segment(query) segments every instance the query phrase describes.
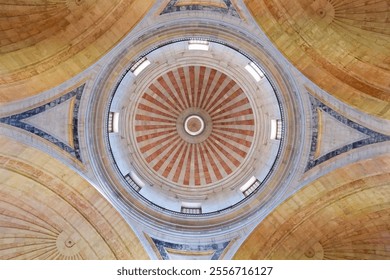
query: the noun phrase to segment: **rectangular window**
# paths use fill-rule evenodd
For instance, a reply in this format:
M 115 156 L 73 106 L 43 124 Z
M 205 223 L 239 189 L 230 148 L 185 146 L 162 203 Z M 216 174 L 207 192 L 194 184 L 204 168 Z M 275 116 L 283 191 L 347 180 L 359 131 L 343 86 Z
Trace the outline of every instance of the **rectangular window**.
M 252 62 L 249 63 L 249 64 L 245 66 L 245 68 L 252 76 L 256 81 L 257 82 L 259 82 L 264 76 L 264 74 L 258 66 Z
M 249 196 L 250 194 L 260 186 L 260 182 L 256 177 L 252 176 L 240 189 L 242 193 L 243 193 L 245 197 Z
M 140 186 L 131 178 L 130 173 L 128 174 L 124 177 L 129 185 L 138 192 L 143 188 Z
M 191 214 L 200 214 L 202 213 L 202 209 L 200 208 L 193 208 L 183 207 L 182 205 L 181 210 L 182 213 Z
M 279 120 L 271 120 L 271 139 L 273 139 L 280 140 L 282 135 L 282 121 L 278 119 Z
M 188 44 L 188 49 L 191 50 L 199 50 L 208 51 L 209 49 L 209 43 L 208 41 L 198 40 L 190 40 Z
M 118 125 L 119 127 L 119 113 L 113 112 L 109 112 L 108 121 L 108 132 L 111 133 L 118 132 L 119 130 Z
M 140 74 L 149 64 L 150 66 L 150 61 L 145 57 L 143 57 L 135 64 L 131 67 L 130 71 L 136 76 Z
M 191 214 L 201 214 L 202 212 L 201 203 L 186 202 L 182 202 L 181 211 L 182 213 Z

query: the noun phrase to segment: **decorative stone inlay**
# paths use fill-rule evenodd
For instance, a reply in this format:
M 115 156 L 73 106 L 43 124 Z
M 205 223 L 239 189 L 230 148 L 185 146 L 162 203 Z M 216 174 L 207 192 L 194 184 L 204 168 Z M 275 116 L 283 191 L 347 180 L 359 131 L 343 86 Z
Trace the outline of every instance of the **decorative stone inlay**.
M 230 0 L 216 1 L 221 3 L 213 3 L 213 1 L 205 2 L 207 1 L 198 1 L 194 4 L 180 3 L 182 1 L 175 0 L 171 0 L 164 9 L 161 13 L 161 15 L 169 13 L 177 12 L 198 11 L 205 11 L 218 13 L 225 14 L 235 17 L 240 18 L 239 14 Z
M 350 151 L 354 149 L 363 147 L 367 145 L 378 143 L 386 141 L 390 141 L 390 136 L 379 133 L 357 123 L 348 119 L 347 117 L 341 115 L 314 97 L 310 95 L 311 106 L 312 112 L 313 128 L 311 149 L 308 161 L 305 172 L 320 164 L 334 157 L 346 152 Z M 346 126 L 359 132 L 366 135 L 367 137 L 356 141 L 352 141 L 348 144 L 327 153 L 317 158 L 316 153 L 320 140 L 321 135 L 319 133 L 319 118 L 318 109 L 319 109 L 333 118 Z
M 82 161 L 79 149 L 78 124 L 78 113 L 80 105 L 81 98 L 85 85 L 86 84 L 82 84 L 82 85 L 63 95 L 56 99 L 38 107 L 28 110 L 24 112 L 1 118 L 0 117 L 0 122 L 23 130 L 34 134 L 50 142 L 71 155 L 77 159 L 77 160 Z M 43 113 L 48 110 L 53 108 L 67 101 L 74 97 L 75 99 L 72 112 L 73 116 L 71 120 L 72 122 L 69 126 L 73 130 L 69 132 L 73 137 L 73 146 L 68 145 L 56 137 L 50 134 L 49 131 L 45 131 L 27 122 L 26 120 L 36 115 Z
M 225 250 L 232 241 L 228 241 L 221 243 L 208 244 L 202 245 L 198 245 L 180 244 L 168 242 L 153 238 L 150 238 L 153 244 L 156 248 L 158 252 L 160 258 L 164 260 L 170 260 L 169 256 L 168 251 L 173 250 L 180 252 L 186 252 L 187 255 L 198 254 L 204 252 L 211 252 L 211 260 L 217 260 L 222 258 Z

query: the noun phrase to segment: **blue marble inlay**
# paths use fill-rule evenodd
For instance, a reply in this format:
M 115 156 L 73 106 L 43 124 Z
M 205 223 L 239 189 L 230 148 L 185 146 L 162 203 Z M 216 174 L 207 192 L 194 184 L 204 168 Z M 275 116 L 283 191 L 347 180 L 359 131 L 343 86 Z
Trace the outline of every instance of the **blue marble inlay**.
M 313 129 L 310 153 L 308 163 L 306 167 L 305 172 L 316 166 L 332 158 L 348 151 L 368 145 L 382 142 L 386 141 L 390 141 L 390 136 L 379 133 L 357 123 L 352 121 L 341 115 L 312 96 L 310 96 L 311 106 L 312 111 Z M 317 149 L 318 141 L 318 129 L 319 123 L 318 114 L 317 110 L 318 108 L 325 112 L 343 124 L 360 132 L 368 136 L 365 138 L 346 145 L 342 147 L 332 151 L 318 158 L 315 158 L 315 153 Z
M 153 241 L 163 260 L 169 260 L 169 256 L 165 248 L 177 250 L 179 251 L 200 252 L 215 251 L 213 255 L 212 256 L 211 260 L 218 260 L 221 256 L 223 252 L 229 244 L 231 242 L 229 241 L 217 244 L 197 245 L 177 244 L 163 241 L 153 238 L 151 238 Z
M 0 122 L 15 127 L 19 128 L 34 134 L 52 143 L 70 154 L 74 157 L 81 161 L 80 151 L 79 150 L 78 127 L 78 114 L 80 103 L 81 97 L 85 84 L 84 84 L 73 90 L 58 98 L 43 105 L 18 114 L 0 118 Z M 44 131 L 29 124 L 23 121 L 23 120 L 46 111 L 68 100 L 75 96 L 75 100 L 73 112 L 73 118 L 72 123 L 74 148 L 70 147 L 70 146 Z
M 225 2 L 226 8 L 218 7 L 213 6 L 196 4 L 190 5 L 184 5 L 176 6 L 177 1 L 179 0 L 171 0 L 165 8 L 161 13 L 162 14 L 160 15 L 174 12 L 187 11 L 208 11 L 226 14 L 239 18 L 240 18 L 239 14 L 230 0 L 223 0 L 224 4 Z

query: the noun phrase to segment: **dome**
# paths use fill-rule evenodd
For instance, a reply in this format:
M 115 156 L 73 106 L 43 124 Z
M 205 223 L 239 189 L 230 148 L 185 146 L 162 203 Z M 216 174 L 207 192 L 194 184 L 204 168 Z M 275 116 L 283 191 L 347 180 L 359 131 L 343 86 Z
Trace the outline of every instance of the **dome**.
M 132 62 L 114 90 L 108 116 L 108 136 L 111 154 L 119 172 L 132 186 L 137 185 L 136 190 L 138 194 L 162 208 L 180 213 L 182 208 L 191 204 L 198 209 L 198 214 L 211 213 L 233 206 L 247 197 L 246 190 L 254 184 L 258 185 L 269 176 L 280 152 L 282 133 L 282 115 L 279 102 L 274 89 L 261 69 L 246 56 L 224 44 L 206 39 L 190 39 L 183 38 L 158 47 Z M 273 123 L 280 125 L 279 139 L 271 136 Z M 207 46 L 207 49 L 193 49 L 193 44 Z M 257 71 L 259 76 L 252 76 L 247 67 Z M 228 63 L 230 67 L 222 67 L 221 62 Z M 257 156 L 258 151 L 265 156 L 262 159 Z
M 150 169 L 154 170 L 159 176 L 165 178 L 168 182 L 182 186 L 203 186 L 216 183 L 234 173 L 246 159 L 253 142 L 255 122 L 252 108 L 248 99 L 237 83 L 226 75 L 216 70 L 202 66 L 185 66 L 170 71 L 158 77 L 141 96 L 135 109 L 133 123 L 133 133 L 138 151 Z

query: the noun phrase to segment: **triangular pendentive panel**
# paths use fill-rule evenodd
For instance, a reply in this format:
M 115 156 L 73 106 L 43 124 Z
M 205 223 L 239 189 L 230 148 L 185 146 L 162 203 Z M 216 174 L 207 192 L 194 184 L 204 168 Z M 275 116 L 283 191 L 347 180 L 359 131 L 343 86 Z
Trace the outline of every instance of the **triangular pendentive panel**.
M 235 17 L 240 18 L 239 14 L 230 0 L 202 0 L 198 1 L 184 0 L 171 0 L 161 13 L 161 15 L 175 12 L 186 11 L 205 11 L 214 12 L 231 15 Z
M 308 163 L 305 172 L 316 166 L 334 157 L 357 148 L 372 144 L 386 141 L 390 141 L 390 136 L 379 133 L 346 118 L 335 111 L 315 98 L 311 96 L 310 97 L 312 109 L 313 129 L 310 154 Z
M 80 161 L 81 161 L 81 158 L 79 150 L 78 131 L 78 113 L 81 97 L 85 84 L 84 84 L 56 99 L 45 104 L 27 111 L 6 117 L 0 118 L 0 123 L 2 123 L 13 126 L 34 134 L 50 142 L 68 153 Z
M 222 243 L 209 244 L 205 245 L 198 245 L 178 244 L 159 240 L 154 238 L 149 238 L 152 240 L 153 244 L 157 250 L 159 257 L 163 260 L 217 260 L 221 258 L 226 248 L 227 248 L 231 241 L 227 241 Z
M 347 145 L 367 138 L 367 135 L 354 128 L 350 127 L 345 123 L 341 122 L 337 119 L 331 115 L 319 108 L 317 108 L 318 118 L 318 128 L 319 140 L 321 140 L 317 142 L 317 147 L 315 157 L 316 159 L 321 157 L 333 151 L 341 148 Z
M 72 109 L 76 98 L 75 96 L 57 105 L 58 106 L 51 107 L 44 111 L 38 114 L 36 114 L 28 118 L 23 119 L 22 122 L 29 124 L 34 127 L 41 130 L 54 137 L 71 147 L 73 147 L 73 140 L 72 133 L 69 133 L 69 127 L 72 123 L 73 114 Z

